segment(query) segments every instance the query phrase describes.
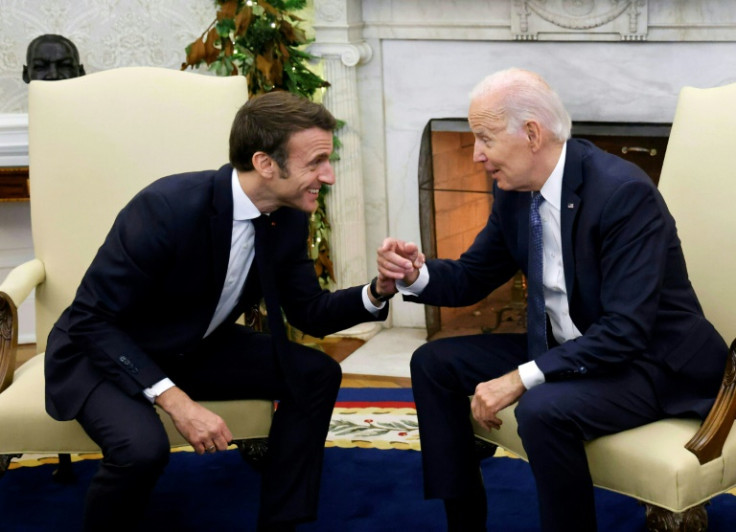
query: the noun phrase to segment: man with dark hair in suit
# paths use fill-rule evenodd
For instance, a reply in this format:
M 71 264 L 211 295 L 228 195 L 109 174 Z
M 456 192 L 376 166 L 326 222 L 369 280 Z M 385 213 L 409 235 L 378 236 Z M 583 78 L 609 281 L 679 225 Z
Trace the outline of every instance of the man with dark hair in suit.
M 320 188 L 335 182 L 330 160 L 336 121 L 324 107 L 286 92 L 273 92 L 251 98 L 236 114 L 230 137 L 230 163 L 219 169 L 164 177 L 142 190 L 123 208 L 84 277 L 71 306 L 64 312 L 50 333 L 45 364 L 47 411 L 58 420 L 76 419 L 103 451 L 102 463 L 88 490 L 85 513 L 85 530 L 134 530 L 140 523 L 149 495 L 169 458 L 169 441 L 153 404 L 159 405 L 198 454 L 225 451 L 233 437 L 223 420 L 196 401 L 258 398 L 280 400 L 271 427 L 260 500 L 259 530 L 294 530 L 297 523 L 316 519 L 324 444 L 341 378 L 340 365 L 324 353 L 287 341 L 279 305 L 293 326 L 318 337 L 365 322 L 385 318 L 389 309 L 373 284 L 330 292 L 321 289 L 306 248 L 310 213 L 316 209 Z M 260 333 L 235 321 L 264 296 L 271 334 Z
M 74 78 L 85 75 L 84 67 L 80 62 L 79 53 L 74 43 L 64 36 L 53 34 L 44 34 L 32 40 L 27 47 L 27 65 L 23 65 L 23 79 L 27 84 L 32 80 L 45 80 L 50 81 Z
M 410 367 L 421 435 L 426 498 L 443 498 L 450 531 L 485 531 L 486 513 L 485 491 L 474 451 L 470 414 L 489 429 L 500 427 L 498 411 L 515 402 L 519 433 L 536 481 L 542 530 L 591 532 L 596 529 L 594 494 L 583 442 L 671 416 L 707 415 L 718 391 L 727 355 L 727 345 L 704 316 L 689 280 L 675 224 L 659 192 L 641 169 L 584 141 L 570 138 L 571 120 L 558 96 L 539 75 L 525 70 L 511 69 L 486 77 L 471 93 L 468 121 L 475 138 L 474 156 L 494 181 L 494 201 L 488 223 L 459 260 L 425 260 L 415 244 L 387 238 L 379 250 L 379 270 L 387 279 L 379 285 L 383 292 L 395 291 L 392 278 L 407 299 L 433 305 L 460 306 L 475 304 L 522 269 L 528 278 L 528 334 L 489 334 L 442 339 L 425 344 L 414 353 Z

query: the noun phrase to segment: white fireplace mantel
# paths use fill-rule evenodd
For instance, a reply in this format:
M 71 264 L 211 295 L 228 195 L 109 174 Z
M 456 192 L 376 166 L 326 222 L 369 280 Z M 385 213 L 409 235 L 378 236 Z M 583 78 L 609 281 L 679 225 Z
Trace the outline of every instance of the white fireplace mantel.
M 531 69 L 543 75 L 558 91 L 575 121 L 671 122 L 678 94 L 683 86 L 710 87 L 736 82 L 736 3 L 729 0 L 585 0 L 574 2 L 559 0 L 314 0 L 315 12 L 316 47 L 351 46 L 363 59 L 345 67 L 355 69 L 356 91 L 339 95 L 342 109 L 357 110 L 362 174 L 350 178 L 363 184 L 353 201 L 362 196 L 365 219 L 365 263 L 369 275 L 375 271 L 375 250 L 386 235 L 420 242 L 417 178 L 421 132 L 429 120 L 436 118 L 463 118 L 467 113 L 468 93 L 486 74 L 513 66 Z M 391 326 L 422 327 L 426 324 L 422 306 L 393 299 Z M 332 216 L 333 226 L 342 223 Z

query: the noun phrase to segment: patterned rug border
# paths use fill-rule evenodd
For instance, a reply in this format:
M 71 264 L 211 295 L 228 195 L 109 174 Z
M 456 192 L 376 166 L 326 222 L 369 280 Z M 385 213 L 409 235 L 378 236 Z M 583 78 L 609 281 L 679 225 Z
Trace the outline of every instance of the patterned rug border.
M 420 451 L 419 434 L 415 408 L 395 408 L 374 406 L 366 407 L 347 407 L 339 406 L 334 409 L 325 447 L 356 448 L 373 448 L 383 450 L 395 449 Z

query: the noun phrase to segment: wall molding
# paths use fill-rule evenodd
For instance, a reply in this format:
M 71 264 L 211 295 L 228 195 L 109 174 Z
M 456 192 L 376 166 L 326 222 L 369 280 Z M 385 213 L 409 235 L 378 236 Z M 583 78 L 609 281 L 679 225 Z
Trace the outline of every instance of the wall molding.
M 501 0 L 490 2 L 484 0 L 371 0 L 363 3 L 363 36 L 367 38 L 388 39 L 513 41 L 573 41 L 578 42 L 625 41 L 676 42 L 723 42 L 736 41 L 736 5 L 724 0 L 712 0 L 704 10 L 701 2 L 661 0 Z

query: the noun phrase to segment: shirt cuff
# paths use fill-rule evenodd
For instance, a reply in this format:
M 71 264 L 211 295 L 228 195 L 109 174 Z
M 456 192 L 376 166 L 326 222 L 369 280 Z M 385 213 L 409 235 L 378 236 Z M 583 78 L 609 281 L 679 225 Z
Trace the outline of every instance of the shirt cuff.
M 176 385 L 168 378 L 164 378 L 150 387 L 143 390 L 144 396 L 152 403 L 154 403 L 156 398 L 169 389 Z
M 428 284 L 429 280 L 429 273 L 425 263 L 423 264 L 419 270 L 419 274 L 416 280 L 410 285 L 406 285 L 402 280 L 396 281 L 396 286 L 398 290 L 402 295 L 419 296 Z
M 365 309 L 369 312 L 375 317 L 378 317 L 380 310 L 383 309 L 387 302 L 381 302 L 380 306 L 375 306 L 370 299 L 368 292 L 369 290 L 369 285 L 364 285 L 362 292 L 362 299 Z
M 545 376 L 534 361 L 530 361 L 519 366 L 518 369 L 521 380 L 526 389 L 528 390 L 536 386 L 545 382 Z

